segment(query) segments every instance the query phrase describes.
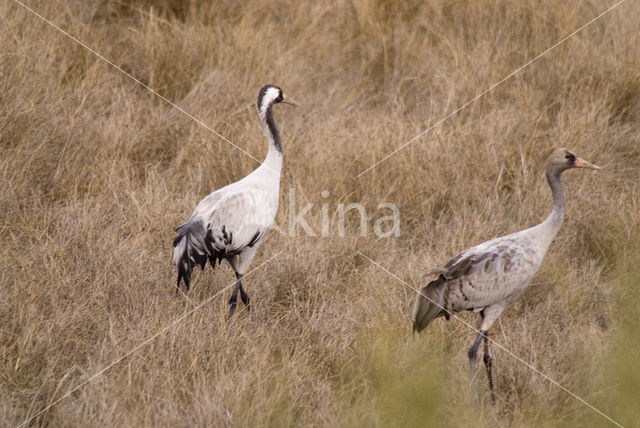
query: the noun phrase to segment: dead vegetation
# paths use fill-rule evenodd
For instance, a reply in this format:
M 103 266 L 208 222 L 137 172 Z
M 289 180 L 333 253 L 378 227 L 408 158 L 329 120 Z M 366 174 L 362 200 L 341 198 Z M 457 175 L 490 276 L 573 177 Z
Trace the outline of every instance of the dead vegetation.
M 628 1 L 359 179 L 357 174 L 606 9 L 614 2 L 497 1 L 268 1 L 217 2 L 132 0 L 51 2 L 33 0 L 28 5 L 256 157 L 263 158 L 266 145 L 252 107 L 259 86 L 273 81 L 304 105 L 297 110 L 277 110 L 285 157 L 279 225 L 288 230 L 288 188 L 296 188 L 298 204 L 315 203 L 306 218 L 317 229 L 323 204 L 359 202 L 373 211 L 380 202 L 396 203 L 401 213 L 401 236 L 378 239 L 349 226 L 346 237 L 271 234 L 254 263 L 255 267 L 282 249 L 282 254 L 246 279 L 254 307 L 250 317 L 241 312 L 232 328 L 225 326 L 227 291 L 34 420 L 32 424 L 56 426 L 429 426 L 603 426 L 607 420 L 508 355 L 493 348 L 498 403 L 491 407 L 479 381 L 480 404 L 467 382 L 466 351 L 475 333 L 460 323 L 438 320 L 423 335 L 411 336 L 412 291 L 357 254 L 358 249 L 416 287 L 425 272 L 471 244 L 539 222 L 550 211 L 551 199 L 542 170 L 549 149 L 563 145 L 606 169 L 597 173 L 571 171 L 564 176 L 569 215 L 541 270 L 521 300 L 503 314 L 493 337 L 507 348 L 626 427 L 636 425 L 638 396 L 640 220 L 640 71 L 639 5 Z M 200 274 L 188 300 L 174 295 L 171 244 L 173 229 L 208 191 L 242 177 L 258 164 L 15 3 L 0 2 L 0 264 L 0 424 L 17 425 L 234 281 L 229 267 Z

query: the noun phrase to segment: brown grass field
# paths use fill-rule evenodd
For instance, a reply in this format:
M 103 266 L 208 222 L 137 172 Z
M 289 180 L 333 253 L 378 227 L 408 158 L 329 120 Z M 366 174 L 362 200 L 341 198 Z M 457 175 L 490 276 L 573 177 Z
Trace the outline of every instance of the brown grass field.
M 177 296 L 171 256 L 173 232 L 205 194 L 248 174 L 259 164 L 11 0 L 1 0 L 0 9 L 0 426 L 17 426 L 179 318 L 186 317 L 29 422 L 29 426 L 525 426 L 613 426 L 608 420 L 505 352 L 492 345 L 497 401 L 491 404 L 481 361 L 474 386 L 468 380 L 467 353 L 476 333 L 458 321 L 438 319 L 420 336 L 410 332 L 414 291 L 361 256 L 365 254 L 414 287 L 425 286 L 427 272 L 470 245 L 541 222 L 551 209 L 551 196 L 544 177 L 544 163 L 552 148 L 562 146 L 605 168 L 601 172 L 576 170 L 563 174 L 568 216 L 535 279 L 519 301 L 507 309 L 491 331 L 496 341 L 622 425 L 640 426 L 640 34 L 640 2 L 628 0 L 358 179 L 357 174 L 613 5 L 615 1 L 407 1 L 347 0 L 338 2 L 125 0 L 24 1 L 30 7 L 257 158 L 265 156 L 266 144 L 253 103 L 263 83 L 277 83 L 302 106 L 275 108 L 285 156 L 278 223 L 285 232 L 291 227 L 289 191 L 295 189 L 298 207 L 313 203 L 305 218 L 317 235 L 270 232 L 252 267 L 278 256 L 245 278 L 253 311 L 240 311 L 231 326 L 226 324 L 228 288 L 235 278 L 228 265 L 199 273 L 191 292 Z M 372 233 L 379 203 L 394 203 L 401 212 L 400 235 L 380 238 Z M 357 212 L 349 212 L 345 236 L 337 234 L 337 206 L 360 202 L 370 215 L 366 237 L 360 235 Z M 320 234 L 323 203 L 332 221 L 329 234 Z M 460 318 L 477 326 L 479 316 L 462 312 Z

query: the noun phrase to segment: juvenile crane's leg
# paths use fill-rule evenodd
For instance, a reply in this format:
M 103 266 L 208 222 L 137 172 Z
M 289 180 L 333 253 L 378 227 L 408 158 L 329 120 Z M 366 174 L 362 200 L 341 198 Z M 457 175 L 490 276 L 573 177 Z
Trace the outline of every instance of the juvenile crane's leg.
M 469 360 L 470 366 L 470 374 L 473 379 L 475 372 L 475 366 L 477 358 L 477 351 L 480 344 L 486 332 L 480 330 L 478 335 L 468 353 Z
M 482 319 L 482 323 L 480 329 L 480 333 L 477 338 L 473 348 L 470 352 L 470 359 L 473 350 L 474 363 L 475 362 L 476 352 L 482 338 L 484 337 L 484 354 L 483 359 L 487 371 L 489 386 L 492 396 L 492 401 L 495 400 L 493 391 L 492 370 L 492 360 L 488 350 L 488 330 L 500 315 L 505 308 L 501 304 L 497 304 L 485 308 L 480 313 Z
M 482 325 L 478 335 L 475 340 L 471 348 L 468 353 L 469 360 L 470 366 L 470 373 L 472 380 L 475 373 L 475 366 L 477 358 L 477 350 L 483 338 L 483 334 Z M 484 324 L 484 310 L 479 313 L 482 319 L 482 324 Z
M 492 402 L 495 402 L 495 395 L 493 390 L 492 371 L 492 359 L 489 353 L 488 346 L 488 332 L 486 332 L 484 338 L 484 352 L 483 359 L 487 372 L 488 379 Z

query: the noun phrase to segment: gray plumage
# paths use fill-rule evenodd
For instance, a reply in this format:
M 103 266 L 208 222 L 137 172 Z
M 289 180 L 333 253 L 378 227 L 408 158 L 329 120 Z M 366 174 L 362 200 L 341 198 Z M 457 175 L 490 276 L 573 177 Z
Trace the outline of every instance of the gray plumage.
M 576 167 L 599 168 L 577 157 L 568 150 L 560 148 L 554 151 L 547 161 L 546 176 L 553 195 L 553 210 L 545 221 L 531 228 L 490 240 L 461 252 L 446 263 L 442 269 L 435 271 L 437 278 L 424 287 L 417 296 L 413 313 L 413 331 L 420 332 L 435 318 L 443 316 L 448 320 L 451 315 L 464 310 L 479 312 L 482 318 L 480 333 L 469 353 L 471 367 L 473 372 L 477 349 L 483 337 L 485 341 L 485 359 L 490 386 L 492 390 L 491 361 L 488 351 L 488 330 L 506 307 L 517 299 L 524 291 L 539 268 L 552 241 L 559 230 L 563 221 L 565 209 L 565 202 L 559 175 L 565 170 Z

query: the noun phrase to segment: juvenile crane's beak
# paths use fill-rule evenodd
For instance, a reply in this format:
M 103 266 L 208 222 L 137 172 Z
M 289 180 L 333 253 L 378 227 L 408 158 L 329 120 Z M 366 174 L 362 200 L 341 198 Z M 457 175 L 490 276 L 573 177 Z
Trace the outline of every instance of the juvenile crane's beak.
M 588 168 L 598 170 L 602 169 L 599 166 L 592 164 L 580 158 L 576 158 L 575 162 L 574 163 L 575 167 L 582 168 Z
M 283 100 L 280 102 L 294 106 L 299 106 L 299 104 L 289 97 L 284 94 L 283 95 Z

